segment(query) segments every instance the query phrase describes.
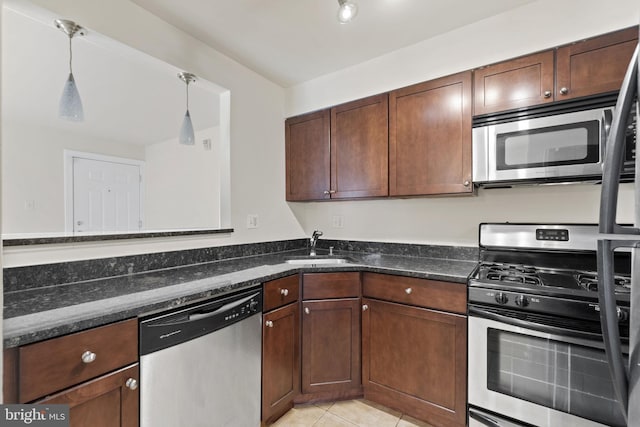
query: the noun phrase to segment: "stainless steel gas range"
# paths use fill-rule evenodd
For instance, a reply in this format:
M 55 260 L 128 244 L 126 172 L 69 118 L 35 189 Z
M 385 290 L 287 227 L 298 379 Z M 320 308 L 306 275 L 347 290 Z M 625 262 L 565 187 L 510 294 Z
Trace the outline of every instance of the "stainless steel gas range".
M 626 425 L 617 401 L 604 348 L 600 322 L 596 253 L 598 229 L 595 225 L 504 224 L 480 224 L 480 264 L 469 279 L 469 357 L 469 426 L 476 426 L 622 426 Z M 623 343 L 623 352 L 628 358 L 630 268 L 631 262 L 630 253 L 615 254 L 615 276 L 618 323 Z

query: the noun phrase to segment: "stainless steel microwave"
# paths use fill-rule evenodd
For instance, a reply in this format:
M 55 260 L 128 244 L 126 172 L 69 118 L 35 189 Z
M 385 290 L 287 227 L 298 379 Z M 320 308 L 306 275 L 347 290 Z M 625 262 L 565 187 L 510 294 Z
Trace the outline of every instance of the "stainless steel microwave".
M 490 124 L 474 128 L 472 133 L 473 175 L 474 184 L 487 187 L 522 184 L 599 181 L 602 176 L 602 168 L 605 150 L 605 145 L 613 111 L 613 107 L 607 107 L 552 115 L 544 117 L 522 119 L 504 123 Z M 635 133 L 629 133 L 624 174 L 632 173 L 635 163 Z

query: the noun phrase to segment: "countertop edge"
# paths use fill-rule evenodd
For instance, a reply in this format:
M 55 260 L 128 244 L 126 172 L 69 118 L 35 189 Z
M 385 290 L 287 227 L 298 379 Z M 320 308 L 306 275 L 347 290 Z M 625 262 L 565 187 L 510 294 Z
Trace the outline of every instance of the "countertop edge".
M 370 265 L 362 263 L 324 266 L 278 264 L 268 265 L 241 270 L 211 278 L 184 283 L 154 290 L 124 295 L 119 297 L 98 300 L 56 309 L 4 319 L 3 344 L 5 349 L 28 344 L 136 317 L 144 317 L 157 312 L 169 310 L 227 293 L 238 291 L 262 284 L 263 282 L 298 273 L 319 272 L 336 272 L 351 271 L 379 273 L 465 284 L 476 262 L 465 260 L 450 260 L 454 262 L 464 262 L 469 263 L 468 275 L 452 274 L 444 274 L 440 272 L 421 271 Z M 95 310 L 101 306 L 105 309 L 100 315 L 95 316 Z

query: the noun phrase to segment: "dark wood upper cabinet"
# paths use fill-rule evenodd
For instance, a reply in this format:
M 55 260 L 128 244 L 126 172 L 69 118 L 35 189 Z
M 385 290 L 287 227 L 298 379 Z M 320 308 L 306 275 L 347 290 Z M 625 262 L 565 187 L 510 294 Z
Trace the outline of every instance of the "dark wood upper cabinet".
M 392 91 L 389 95 L 389 190 L 390 196 L 429 195 L 436 194 L 471 193 L 471 122 L 472 118 L 471 105 L 471 72 L 469 71 Z
M 286 201 L 318 200 L 329 198 L 330 180 L 330 112 L 329 109 L 290 118 L 285 121 L 286 173 Z
M 333 107 L 331 111 L 331 189 L 331 198 L 348 198 L 388 196 L 388 94 L 382 94 Z
M 474 71 L 474 115 L 481 115 L 506 110 L 553 102 L 554 80 L 554 50 L 550 50 L 534 54 L 487 66 Z
M 619 90 L 626 70 L 638 40 L 638 27 L 634 27 L 557 48 L 556 57 L 556 100 L 568 99 L 615 91 Z
M 633 27 L 584 40 L 556 48 L 487 66 L 474 70 L 474 116 L 531 106 L 618 91 L 621 85 L 625 72 L 638 40 L 638 27 Z

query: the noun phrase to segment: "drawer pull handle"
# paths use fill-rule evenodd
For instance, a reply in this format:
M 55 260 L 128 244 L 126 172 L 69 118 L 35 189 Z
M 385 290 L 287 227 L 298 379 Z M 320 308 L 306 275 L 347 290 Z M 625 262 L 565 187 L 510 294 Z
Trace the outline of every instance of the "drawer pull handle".
M 133 378 L 128 378 L 125 384 L 127 388 L 128 388 L 131 390 L 136 390 L 138 386 L 137 380 Z
M 363 304 L 365 305 L 362 305 L 362 310 L 363 312 L 367 310 L 368 310 L 369 306 L 367 304 Z
M 412 288 L 408 287 L 410 288 L 406 288 L 405 291 L 407 295 L 408 293 L 408 295 L 412 293 Z
M 268 319 L 265 323 L 266 326 L 270 328 L 273 328 L 274 324 L 273 326 L 273 321 L 269 320 Z
M 280 291 L 281 295 L 286 297 L 288 294 L 289 293 L 288 289 L 281 289 Z
M 88 364 L 93 362 L 96 360 L 97 356 L 96 354 L 90 351 L 86 351 L 82 354 L 81 358 L 83 363 Z
M 304 310 L 305 314 L 308 314 L 306 315 L 310 314 L 310 311 L 308 307 L 305 307 Z

